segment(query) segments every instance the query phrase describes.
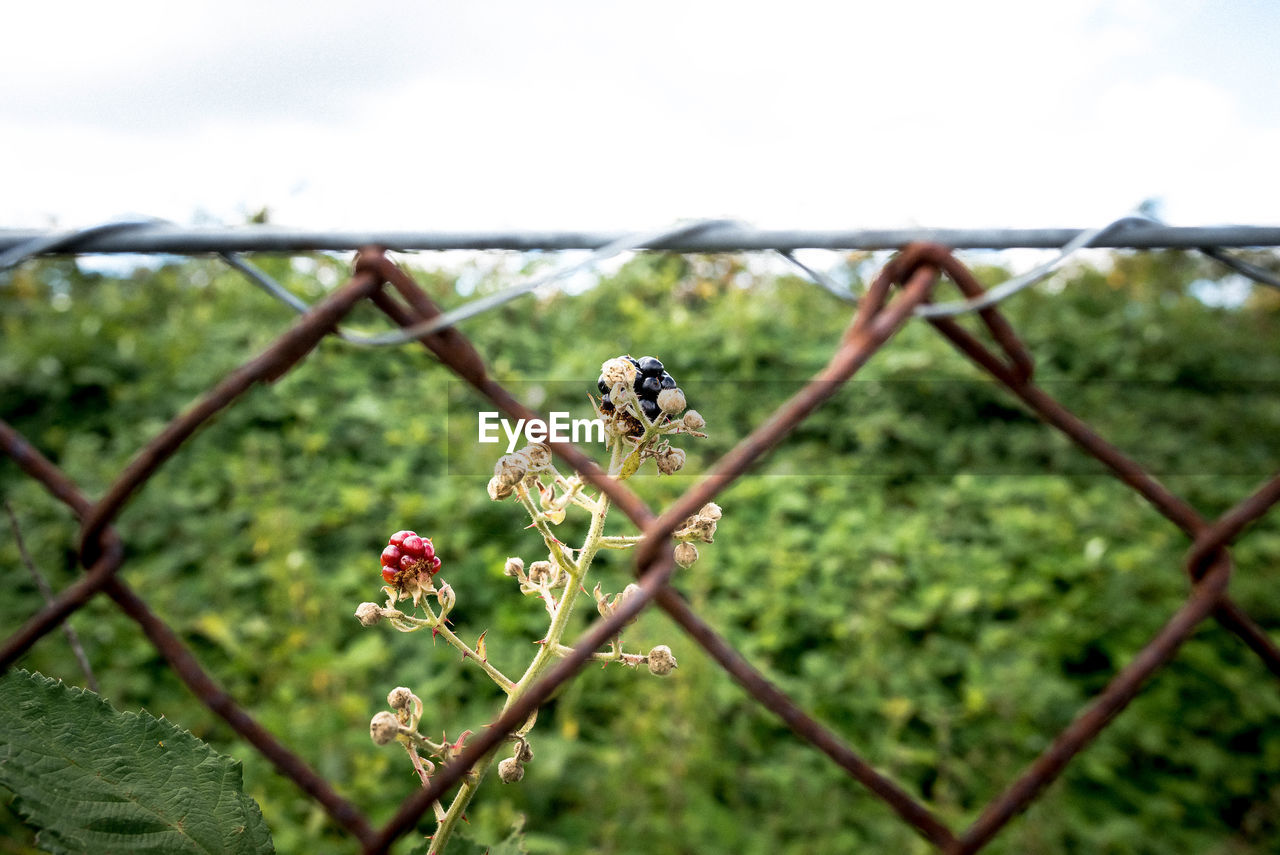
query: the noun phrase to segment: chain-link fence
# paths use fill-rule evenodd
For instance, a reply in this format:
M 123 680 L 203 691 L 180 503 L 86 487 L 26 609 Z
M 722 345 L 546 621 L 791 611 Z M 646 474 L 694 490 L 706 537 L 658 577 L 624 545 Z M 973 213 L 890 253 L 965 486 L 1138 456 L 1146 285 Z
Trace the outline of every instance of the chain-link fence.
M 403 332 L 364 340 L 368 345 L 416 340 L 505 414 L 517 419 L 539 418 L 489 374 L 482 356 L 453 323 L 551 279 L 542 278 L 447 314 L 385 252 L 388 245 L 420 249 L 425 241 L 407 236 L 372 236 L 358 254 L 350 280 L 312 308 L 298 303 L 233 252 L 260 249 L 287 251 L 342 248 L 355 239 L 250 230 L 202 235 L 128 222 L 70 235 L 10 234 L 0 246 L 0 267 L 36 253 L 53 251 L 216 252 L 305 315 L 260 355 L 227 376 L 139 452 L 100 499 L 93 500 L 14 429 L 0 421 L 0 447 L 81 519 L 80 559 L 87 572 L 3 642 L 0 657 L 4 669 L 99 592 L 111 598 L 137 624 L 194 694 L 326 811 L 368 854 L 385 852 L 485 755 L 497 747 L 639 612 L 655 602 L 757 701 L 859 782 L 944 853 L 973 853 L 985 847 L 1013 817 L 1026 808 L 1167 662 L 1203 621 L 1212 618 L 1237 636 L 1280 677 L 1280 647 L 1229 595 L 1232 541 L 1280 499 L 1280 474 L 1216 519 L 1206 519 L 1037 385 L 1033 358 L 994 303 L 1045 274 L 1071 252 L 1084 246 L 1190 246 L 1202 249 L 1263 284 L 1276 286 L 1274 274 L 1224 254 L 1223 246 L 1280 245 L 1278 229 L 1176 230 L 1150 223 L 1121 221 L 1102 230 L 933 234 L 967 246 L 1066 246 L 1058 260 L 989 293 L 948 248 L 935 242 L 907 243 L 859 298 L 851 324 L 827 365 L 660 515 L 624 484 L 608 477 L 588 456 L 571 444 L 550 443 L 555 454 L 611 499 L 645 536 L 636 551 L 635 573 L 642 592 L 593 625 L 573 643 L 571 652 L 423 787 L 407 798 L 387 825 L 377 829 L 358 808 L 341 797 L 326 780 L 247 714 L 200 665 L 178 636 L 119 575 L 125 549 L 113 525 L 135 493 L 201 427 L 257 383 L 274 381 L 299 364 L 357 305 L 369 300 Z M 967 829 L 951 829 L 920 800 L 869 764 L 854 747 L 805 712 L 706 622 L 670 584 L 677 572 L 669 536 L 834 394 L 915 316 L 919 316 L 1047 423 L 1102 464 L 1191 539 L 1183 569 L 1191 580 L 1188 596 L 1153 638 L 1080 712 L 1035 761 L 1003 789 Z M 586 264 L 622 250 L 645 247 L 679 251 L 777 250 L 797 264 L 791 249 L 829 245 L 807 233 L 744 233 L 731 224 L 701 224 L 643 236 L 445 236 L 428 248 L 594 248 Z M 828 236 L 831 247 L 894 247 L 913 235 L 886 232 Z M 944 306 L 930 302 L 940 276 L 959 287 L 966 301 Z M 988 340 L 963 327 L 953 315 L 975 311 Z M 825 288 L 841 289 L 805 267 Z

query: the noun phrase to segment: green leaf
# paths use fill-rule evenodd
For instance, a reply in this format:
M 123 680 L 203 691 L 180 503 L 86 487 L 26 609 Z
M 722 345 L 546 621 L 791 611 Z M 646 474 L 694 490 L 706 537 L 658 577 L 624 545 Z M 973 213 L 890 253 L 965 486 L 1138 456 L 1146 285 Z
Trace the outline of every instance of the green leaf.
M 471 836 L 474 832 L 469 828 L 462 829 L 445 845 L 444 850 L 448 855 L 529 855 L 525 835 L 525 826 L 527 819 L 524 814 L 519 814 L 511 825 L 511 831 L 504 839 L 494 845 L 487 845 L 476 840 Z M 411 851 L 411 855 L 424 855 L 429 849 L 430 841 Z
M 496 846 L 490 849 L 489 855 L 528 855 L 524 833 L 525 817 L 522 813 L 517 819 L 513 825 L 511 833 Z
M 14 809 L 39 830 L 37 844 L 55 855 L 75 853 L 272 853 L 275 849 L 257 803 L 243 793 L 240 763 L 217 753 L 188 732 L 144 712 L 119 712 L 93 693 L 26 671 L 13 671 L 0 678 L 0 782 L 16 794 Z

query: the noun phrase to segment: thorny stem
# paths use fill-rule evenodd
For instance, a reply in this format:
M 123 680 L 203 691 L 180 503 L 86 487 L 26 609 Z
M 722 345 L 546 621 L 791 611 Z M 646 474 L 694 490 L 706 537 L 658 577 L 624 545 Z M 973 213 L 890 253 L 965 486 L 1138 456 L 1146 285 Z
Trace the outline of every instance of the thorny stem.
M 643 540 L 644 535 L 635 535 L 633 536 L 606 536 L 601 538 L 601 547 L 608 549 L 626 549 L 636 545 Z
M 573 583 L 577 582 L 579 577 L 576 573 L 576 568 L 574 564 L 564 553 L 563 545 L 551 531 L 543 514 L 534 504 L 523 482 L 516 486 L 516 493 L 519 500 L 529 514 L 534 524 L 546 543 L 550 554 L 560 566 L 563 571 L 569 574 Z M 597 512 L 593 510 L 593 518 Z
M 436 617 L 424 603 L 429 618 L 418 618 L 390 608 L 384 609 L 383 614 L 396 628 L 405 631 L 415 631 L 422 628 L 431 628 L 434 633 L 442 637 L 462 653 L 464 659 L 476 662 L 497 685 L 510 695 L 517 685 L 486 659 L 481 659 L 475 650 L 448 628 L 444 619 Z
M 558 650 L 576 599 L 584 590 L 579 582 L 584 578 L 601 544 L 605 519 L 610 505 L 608 497 L 602 493 L 596 500 L 590 527 L 575 564 L 567 560 L 559 549 L 560 543 L 552 534 L 522 484 L 516 488 L 519 498 L 542 534 L 552 555 L 556 557 L 570 577 L 553 615 L 549 629 L 530 665 L 511 691 L 503 708 L 503 713 L 523 695 L 558 657 Z M 439 820 L 427 854 L 436 855 L 443 850 L 467 807 L 498 754 L 495 750 L 478 762 L 463 782 L 443 818 Z M 613 444 L 608 472 L 611 477 L 617 477 L 621 471 L 625 455 L 622 440 L 616 440 Z
M 592 660 L 606 663 L 619 662 L 634 667 L 644 663 L 648 660 L 648 656 L 644 654 L 628 654 L 622 651 L 620 646 L 615 641 L 610 652 L 594 652 L 588 657 Z M 574 653 L 574 648 L 562 644 L 556 646 L 555 655 L 564 657 Z

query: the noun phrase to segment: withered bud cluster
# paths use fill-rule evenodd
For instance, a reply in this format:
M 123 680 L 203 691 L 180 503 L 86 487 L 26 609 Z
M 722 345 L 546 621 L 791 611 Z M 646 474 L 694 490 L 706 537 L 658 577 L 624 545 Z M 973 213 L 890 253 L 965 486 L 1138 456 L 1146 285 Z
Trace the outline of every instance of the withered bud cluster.
M 624 357 L 617 357 L 606 360 L 601 367 L 601 375 L 604 385 L 608 386 L 610 391 L 616 390 L 620 392 L 633 388 L 638 375 L 637 365 Z
M 626 603 L 640 594 L 641 590 L 638 584 L 630 583 L 619 593 L 611 597 L 602 592 L 601 584 L 597 584 L 593 592 L 598 612 L 605 618 L 609 618 Z M 629 625 L 635 621 L 634 617 L 624 625 Z
M 529 762 L 534 758 L 533 749 L 524 737 L 516 737 L 516 746 L 512 756 L 501 761 L 498 766 L 499 779 L 504 783 L 517 783 L 524 777 L 524 764 Z
M 696 540 L 708 543 L 713 542 L 718 522 L 722 515 L 721 507 L 714 502 L 705 504 L 695 515 L 688 518 L 674 534 L 675 539 L 684 542 Z
M 487 485 L 490 498 L 496 501 L 509 497 L 515 489 L 529 474 L 550 468 L 552 464 L 552 454 L 549 447 L 543 443 L 534 443 L 510 454 L 502 455 L 495 464 L 493 476 Z
M 515 578 L 519 581 L 522 592 L 526 594 L 535 593 L 545 588 L 554 589 L 561 587 L 566 582 L 567 576 L 559 564 L 552 560 L 541 560 L 533 562 L 526 567 L 523 559 L 516 557 L 509 557 L 504 564 L 503 575 Z

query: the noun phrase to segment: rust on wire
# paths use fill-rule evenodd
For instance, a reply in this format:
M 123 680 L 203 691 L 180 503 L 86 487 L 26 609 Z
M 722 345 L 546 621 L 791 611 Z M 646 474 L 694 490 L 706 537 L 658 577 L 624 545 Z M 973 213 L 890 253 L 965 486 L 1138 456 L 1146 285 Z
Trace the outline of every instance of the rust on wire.
M 1046 751 L 998 797 L 992 801 L 962 837 L 961 853 L 976 852 L 1056 779 L 1071 759 L 1102 731 L 1110 721 L 1132 701 L 1148 678 L 1170 660 L 1181 645 L 1213 610 L 1226 588 L 1230 573 L 1230 562 L 1224 559 L 1215 564 L 1187 601 L 1133 660 L 1118 673 L 1104 689 L 1058 736 Z
M 920 243 L 907 246 L 887 264 L 860 301 L 854 317 L 826 367 L 710 468 L 709 472 L 659 516 L 626 485 L 611 478 L 582 450 L 569 443 L 551 443 L 553 452 L 611 500 L 643 536 L 635 552 L 640 594 L 626 599 L 612 616 L 596 620 L 575 642 L 570 652 L 422 787 L 406 798 L 390 821 L 376 830 L 359 808 L 342 798 L 323 777 L 258 724 L 202 667 L 173 630 L 117 575 L 125 557 L 122 541 L 111 525 L 131 497 L 196 431 L 259 382 L 271 382 L 291 370 L 358 304 L 367 298 L 401 328 L 410 328 L 443 314 L 430 296 L 377 246 L 360 250 L 351 280 L 312 309 L 261 354 L 225 378 L 142 449 L 96 503 L 85 497 L 76 484 L 11 427 L 0 420 L 0 448 L 81 520 L 81 561 L 89 571 L 59 594 L 0 645 L 0 669 L 7 669 L 41 638 L 102 590 L 134 621 L 196 697 L 314 800 L 369 853 L 383 853 L 417 825 L 431 805 L 521 724 L 632 618 L 655 602 L 756 701 L 849 774 L 940 851 L 952 855 L 978 852 L 1052 783 L 1078 753 L 1102 732 L 1210 615 L 1236 635 L 1279 677 L 1280 647 L 1227 593 L 1231 571 L 1230 544 L 1280 500 L 1280 474 L 1211 522 L 1032 382 L 1034 364 L 1030 353 L 994 304 L 975 312 L 995 350 L 949 316 L 928 316 L 928 321 L 964 355 L 993 376 L 1045 422 L 1063 433 L 1186 534 L 1190 541 L 1185 567 L 1192 585 L 1186 601 L 1039 756 L 984 808 L 971 827 L 957 835 L 917 797 L 872 767 L 843 738 L 805 712 L 714 629 L 670 586 L 677 572 L 669 536 L 681 522 L 729 486 L 842 387 L 931 297 L 936 281 L 946 276 L 970 302 L 983 298 L 984 288 L 945 246 Z M 449 369 L 511 417 L 538 417 L 490 375 L 475 347 L 457 328 L 445 327 L 417 338 Z

